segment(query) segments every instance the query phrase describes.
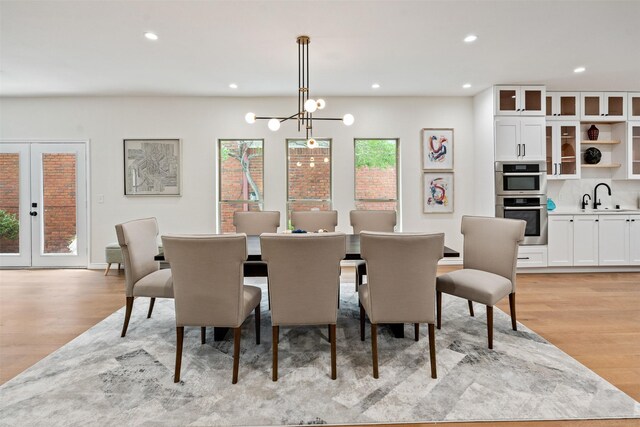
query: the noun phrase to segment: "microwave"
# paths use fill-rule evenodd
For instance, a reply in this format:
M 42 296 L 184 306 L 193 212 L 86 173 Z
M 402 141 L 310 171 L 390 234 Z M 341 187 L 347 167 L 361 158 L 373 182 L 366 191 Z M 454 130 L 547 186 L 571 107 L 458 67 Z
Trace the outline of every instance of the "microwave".
M 547 181 L 546 162 L 542 161 L 538 162 L 495 162 L 495 188 L 497 196 L 545 195 L 547 190 Z

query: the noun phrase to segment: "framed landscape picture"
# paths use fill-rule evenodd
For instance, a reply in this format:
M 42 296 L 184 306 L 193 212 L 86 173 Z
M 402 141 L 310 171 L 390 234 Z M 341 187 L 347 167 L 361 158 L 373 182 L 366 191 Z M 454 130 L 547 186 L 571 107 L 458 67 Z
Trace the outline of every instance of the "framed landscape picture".
M 175 196 L 179 196 L 181 192 L 181 154 L 180 139 L 125 139 L 124 144 L 124 153 L 125 195 Z
M 453 136 L 454 132 L 453 128 L 445 128 L 441 129 L 435 128 L 422 129 L 422 170 L 453 170 Z
M 423 213 L 453 213 L 454 191 L 454 176 L 453 172 L 423 172 Z

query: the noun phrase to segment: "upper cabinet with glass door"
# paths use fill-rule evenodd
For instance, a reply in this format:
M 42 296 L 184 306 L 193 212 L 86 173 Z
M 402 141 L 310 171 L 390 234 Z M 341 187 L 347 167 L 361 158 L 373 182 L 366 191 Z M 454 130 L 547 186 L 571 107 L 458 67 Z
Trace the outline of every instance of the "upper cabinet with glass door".
M 619 121 L 627 121 L 627 93 L 623 92 L 581 92 L 581 121 L 602 121 L 606 122 Z
M 628 136 L 629 140 L 628 149 L 628 169 L 627 178 L 632 179 L 640 179 L 640 121 L 630 121 L 628 124 Z
M 629 92 L 628 95 L 628 120 L 640 120 L 640 92 Z
M 520 116 L 545 116 L 545 86 L 497 86 L 494 88 L 495 100 L 495 115 Z
M 555 121 L 547 124 L 546 129 L 546 153 L 547 173 L 548 179 L 576 179 L 580 178 L 580 150 L 579 145 L 580 123 L 576 121 Z
M 546 92 L 546 120 L 580 120 L 580 92 Z

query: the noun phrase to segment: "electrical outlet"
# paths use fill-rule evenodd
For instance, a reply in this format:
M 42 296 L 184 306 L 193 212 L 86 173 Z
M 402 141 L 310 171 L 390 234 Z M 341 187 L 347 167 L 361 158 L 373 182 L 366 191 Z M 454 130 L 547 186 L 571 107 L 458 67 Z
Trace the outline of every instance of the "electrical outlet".
M 102 204 L 104 203 L 104 195 L 102 194 L 98 194 L 97 197 L 97 203 Z

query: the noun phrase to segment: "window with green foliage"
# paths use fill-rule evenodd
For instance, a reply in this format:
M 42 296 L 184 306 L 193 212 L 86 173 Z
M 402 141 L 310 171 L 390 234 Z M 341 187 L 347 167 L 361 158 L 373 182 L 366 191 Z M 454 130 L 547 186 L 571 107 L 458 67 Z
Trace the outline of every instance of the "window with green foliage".
M 395 139 L 355 139 L 354 143 L 355 159 L 355 201 L 356 209 L 369 210 L 398 210 L 398 153 L 399 141 Z
M 263 140 L 219 140 L 219 229 L 221 233 L 236 232 L 233 223 L 233 216 L 235 211 L 258 211 L 262 209 L 263 199 L 264 166 L 263 145 Z

